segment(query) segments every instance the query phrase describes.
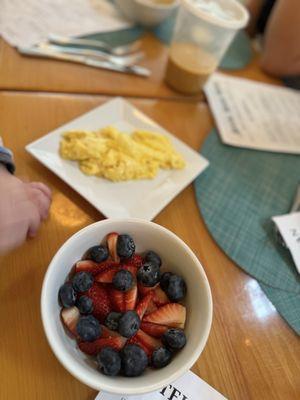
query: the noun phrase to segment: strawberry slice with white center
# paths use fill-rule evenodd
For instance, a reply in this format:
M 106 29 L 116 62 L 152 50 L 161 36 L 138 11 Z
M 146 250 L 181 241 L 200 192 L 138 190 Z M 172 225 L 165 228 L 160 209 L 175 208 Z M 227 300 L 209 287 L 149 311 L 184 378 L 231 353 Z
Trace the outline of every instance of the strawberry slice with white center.
M 113 331 L 109 329 L 104 325 L 101 325 L 102 333 L 101 338 L 107 338 L 118 337 L 120 336 L 118 332 L 114 331 Z
M 90 260 L 80 260 L 82 261 L 78 261 L 75 265 L 75 273 L 80 272 L 88 272 L 92 274 L 93 276 L 97 276 L 100 273 L 106 270 L 116 266 L 116 268 L 120 264 L 113 261 L 105 261 L 101 263 L 96 263 Z
M 159 307 L 164 305 L 170 303 L 170 301 L 166 294 L 161 288 L 160 286 L 157 286 L 154 290 L 153 303 L 154 301 L 155 305 Z
M 153 299 L 151 299 L 147 308 L 144 315 L 147 315 L 158 309 L 158 308 L 153 301 Z
M 145 296 L 144 296 L 138 304 L 136 308 L 136 311 L 140 318 L 142 320 L 149 305 L 150 301 L 152 301 L 153 296 L 153 292 L 151 291 Z
M 140 283 L 138 283 L 138 287 L 139 293 L 143 296 L 147 295 L 150 292 L 154 290 L 158 287 L 159 283 L 152 287 L 148 287 L 144 286 Z
M 119 265 L 112 265 L 100 272 L 95 278 L 96 281 L 100 283 L 112 283 L 113 279 L 115 275 L 120 269 Z
M 143 322 L 150 322 L 155 324 L 164 325 L 170 327 L 179 328 L 183 329 L 185 324 L 186 316 L 186 308 L 180 304 L 176 303 L 170 303 L 161 307 L 144 317 Z
M 100 271 L 99 266 L 100 265 L 90 260 L 80 260 L 82 261 L 78 261 L 75 265 L 75 273 L 80 272 L 88 272 L 92 274 L 94 277 Z
M 119 337 L 102 338 L 102 337 L 92 342 L 80 342 L 79 341 L 78 346 L 83 353 L 90 355 L 97 355 L 101 350 L 103 348 L 108 346 L 113 348 L 117 351 L 119 351 L 123 348 L 125 344 L 127 339 L 121 336 L 117 336 Z
M 126 311 L 134 310 L 136 307 L 137 299 L 138 295 L 138 291 L 136 283 L 135 283 L 133 287 L 129 291 L 125 292 L 124 297 L 124 306 Z
M 159 325 L 147 322 L 142 322 L 140 327 L 143 331 L 151 336 L 159 338 L 169 329 L 168 327 L 163 325 Z
M 133 339 L 128 342 L 132 343 L 139 344 L 146 352 L 148 356 L 151 356 L 154 350 L 162 346 L 162 345 L 161 341 L 151 336 L 144 332 L 140 329 L 133 338 Z
M 118 262 L 120 262 L 120 259 L 117 253 L 117 247 L 118 233 L 114 232 L 112 232 L 108 234 L 106 238 L 107 244 L 109 251 L 111 257 L 113 261 Z
M 110 298 L 112 304 L 112 308 L 114 311 L 121 312 L 125 312 L 125 293 L 113 288 L 114 287 L 112 287 L 109 292 Z
M 61 313 L 61 317 L 64 324 L 69 331 L 75 336 L 77 336 L 77 332 L 76 328 L 80 315 L 78 308 L 74 306 L 74 307 L 62 309 Z

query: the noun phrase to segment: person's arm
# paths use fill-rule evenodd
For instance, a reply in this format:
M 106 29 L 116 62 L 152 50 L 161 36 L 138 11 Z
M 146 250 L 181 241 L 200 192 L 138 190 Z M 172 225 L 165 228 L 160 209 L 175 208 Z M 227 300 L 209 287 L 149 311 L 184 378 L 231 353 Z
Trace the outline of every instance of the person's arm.
M 300 0 L 277 0 L 271 15 L 267 24 L 264 40 L 264 46 L 261 63 L 262 68 L 269 74 L 279 77 L 296 75 L 300 75 Z
M 8 251 L 20 245 L 25 241 L 27 237 L 31 237 L 35 236 L 42 221 L 47 218 L 48 213 L 51 201 L 51 191 L 47 186 L 39 182 L 25 183 L 13 175 L 14 168 L 15 169 L 11 152 L 7 149 L 3 147 L 1 142 L 0 153 L 0 188 L 1 192 L 0 201 L 0 253 Z
M 261 13 L 265 0 L 249 0 L 246 2 L 246 6 L 250 13 L 250 19 L 249 23 L 247 27 L 247 31 L 251 36 L 255 35 L 256 31 L 256 27 L 257 21 Z

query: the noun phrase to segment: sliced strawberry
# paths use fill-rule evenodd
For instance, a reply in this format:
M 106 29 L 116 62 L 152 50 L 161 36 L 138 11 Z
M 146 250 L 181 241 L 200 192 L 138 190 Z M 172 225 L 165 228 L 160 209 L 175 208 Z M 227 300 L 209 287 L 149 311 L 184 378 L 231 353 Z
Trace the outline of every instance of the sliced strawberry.
M 120 267 L 118 266 L 110 266 L 106 269 L 105 269 L 98 274 L 97 275 L 95 278 L 96 281 L 102 283 L 112 283 L 113 279 L 113 278 L 115 275 L 120 269 Z
M 111 288 L 109 292 L 110 297 L 114 312 L 115 311 L 120 312 L 124 312 L 125 310 L 125 294 L 122 292 L 113 288 Z
M 126 311 L 133 310 L 136 308 L 137 299 L 138 295 L 138 291 L 136 283 L 135 284 L 132 289 L 128 290 L 130 291 L 125 292 L 124 298 L 125 308 Z
M 149 353 L 152 355 L 153 351 L 157 348 L 162 346 L 162 345 L 161 341 L 153 337 L 152 337 L 140 329 L 136 334 L 135 337 L 139 343 L 146 347 Z
M 164 305 L 170 303 L 170 301 L 165 293 L 161 288 L 160 286 L 157 286 L 154 290 L 153 303 L 154 301 L 155 305 L 159 307 Z
M 119 337 L 104 338 L 100 338 L 92 342 L 80 342 L 79 341 L 78 346 L 83 353 L 90 355 L 95 355 L 99 353 L 101 349 L 107 346 L 109 346 L 113 348 L 118 351 L 120 351 L 124 346 L 126 342 L 126 338 L 125 338 L 121 336 L 117 336 Z
M 151 291 L 145 296 L 144 296 L 138 304 L 136 308 L 136 311 L 142 321 L 142 319 L 143 317 L 149 305 L 149 304 L 153 297 L 153 291 Z
M 80 260 L 82 261 L 78 261 L 75 265 L 75 273 L 83 271 L 85 272 L 89 272 L 94 276 L 109 268 L 120 265 L 117 263 L 113 261 L 105 261 L 101 263 L 96 263 L 90 260 Z
M 103 322 L 107 315 L 112 311 L 112 307 L 107 288 L 103 285 L 96 283 L 94 283 L 92 287 L 86 292 L 84 294 L 93 300 L 93 315 L 97 318 L 102 322 Z
M 142 330 L 151 336 L 159 338 L 169 329 L 168 327 L 163 325 L 159 325 L 147 322 L 142 322 L 141 325 L 141 330 Z
M 139 293 L 143 296 L 147 295 L 149 292 L 154 290 L 158 287 L 159 283 L 152 287 L 148 287 L 144 286 L 140 283 L 138 283 L 138 287 Z
M 135 344 L 141 347 L 145 352 L 149 358 L 150 358 L 152 354 L 144 344 L 140 342 L 140 341 L 137 337 L 136 335 L 132 337 L 128 340 L 128 344 Z
M 117 253 L 117 247 L 118 233 L 114 232 L 112 232 L 108 234 L 106 238 L 107 244 L 109 251 L 111 257 L 113 261 L 118 262 L 120 261 L 120 259 Z
M 93 276 L 99 273 L 99 264 L 89 260 L 81 260 L 83 261 L 78 261 L 75 265 L 75 273 L 83 271 L 84 272 L 88 272 L 92 274 Z
M 122 264 L 121 267 L 121 268 L 126 270 L 130 272 L 131 272 L 131 274 L 135 277 L 136 277 L 138 269 L 138 268 L 133 265 L 126 264 Z
M 118 337 L 120 336 L 118 332 L 114 331 L 113 331 L 109 329 L 104 325 L 101 325 L 102 331 L 102 333 L 101 338 L 105 338 Z
M 144 322 L 149 322 L 161 325 L 165 325 L 169 327 L 184 328 L 186 317 L 186 308 L 178 303 L 170 303 L 161 307 L 144 317 Z
M 151 300 L 147 308 L 144 315 L 147 315 L 154 311 L 158 309 L 158 308 L 154 303 L 152 299 Z
M 134 254 L 132 257 L 124 261 L 124 265 L 130 265 L 136 267 L 137 269 L 141 267 L 143 263 L 143 261 L 142 256 L 138 255 L 139 254 Z
M 73 306 L 75 307 L 61 309 L 63 310 L 61 312 L 61 317 L 64 324 L 69 331 L 75 336 L 77 336 L 76 326 L 80 316 L 80 313 L 77 307 Z

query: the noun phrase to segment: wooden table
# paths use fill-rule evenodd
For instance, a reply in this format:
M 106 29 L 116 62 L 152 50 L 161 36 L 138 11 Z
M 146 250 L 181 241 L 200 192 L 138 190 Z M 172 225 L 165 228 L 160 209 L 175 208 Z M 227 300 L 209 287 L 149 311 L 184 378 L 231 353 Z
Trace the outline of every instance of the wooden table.
M 23 247 L 0 259 L 0 330 L 1 334 L 0 355 L 0 399 L 91 400 L 95 398 L 96 392 L 74 379 L 57 361 L 46 341 L 40 318 L 40 294 L 43 277 L 50 261 L 56 251 L 69 236 L 86 225 L 103 218 L 96 210 L 69 187 L 25 152 L 24 146 L 45 133 L 105 101 L 105 97 L 91 96 L 76 96 L 40 94 L 18 94 L 3 92 L 0 96 L 0 130 L 7 146 L 13 149 L 16 157 L 18 174 L 30 179 L 44 181 L 53 189 L 53 202 L 49 219 L 42 227 L 37 238 L 26 243 Z M 211 286 L 214 303 L 214 315 L 211 333 L 204 351 L 193 368 L 194 372 L 231 400 L 299 400 L 300 386 L 300 352 L 299 339 L 281 318 L 260 289 L 256 281 L 240 270 L 220 249 L 208 233 L 197 207 L 191 184 L 159 214 L 155 221 L 173 231 L 189 245 L 202 262 Z M 195 149 L 199 148 L 213 125 L 211 116 L 206 104 L 157 100 L 131 99 L 132 103 Z
M 198 101 L 203 96 L 183 96 L 170 89 L 164 82 L 164 75 L 167 58 L 167 47 L 153 36 L 148 34 L 142 40 L 142 47 L 146 54 L 145 60 L 140 63 L 152 71 L 151 77 L 146 79 L 139 77 L 110 72 L 81 65 L 58 61 L 26 57 L 22 56 L 5 42 L 0 39 L 0 89 L 57 92 L 94 94 L 154 98 L 162 98 L 191 100 Z M 278 80 L 269 77 L 260 70 L 257 55 L 253 60 L 244 70 L 228 72 L 232 75 L 244 77 L 268 83 L 278 83 Z

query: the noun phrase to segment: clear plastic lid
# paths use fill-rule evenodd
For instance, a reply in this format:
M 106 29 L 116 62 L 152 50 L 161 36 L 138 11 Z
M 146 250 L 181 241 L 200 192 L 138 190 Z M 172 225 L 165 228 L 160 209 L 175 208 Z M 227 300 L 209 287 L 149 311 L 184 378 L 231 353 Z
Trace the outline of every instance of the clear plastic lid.
M 249 18 L 249 14 L 246 8 L 240 3 L 236 0 L 182 0 L 182 5 L 187 8 L 190 12 L 196 16 L 209 22 L 220 27 L 232 29 L 240 29 L 246 26 L 248 22 Z

